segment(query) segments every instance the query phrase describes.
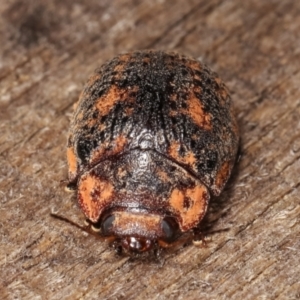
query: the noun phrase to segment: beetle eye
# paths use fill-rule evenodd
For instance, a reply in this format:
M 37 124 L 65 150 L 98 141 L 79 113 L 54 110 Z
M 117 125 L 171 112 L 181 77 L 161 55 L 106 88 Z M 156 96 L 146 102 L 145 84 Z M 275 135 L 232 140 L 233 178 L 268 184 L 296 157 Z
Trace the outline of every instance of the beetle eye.
M 101 231 L 103 235 L 110 235 L 111 233 L 112 226 L 115 219 L 115 216 L 113 215 L 108 215 L 102 222 L 101 227 Z
M 178 232 L 178 225 L 176 221 L 173 218 L 167 217 L 163 219 L 162 224 L 162 230 L 164 234 L 164 238 L 165 240 L 170 242 L 170 241 L 174 240 L 175 237 Z

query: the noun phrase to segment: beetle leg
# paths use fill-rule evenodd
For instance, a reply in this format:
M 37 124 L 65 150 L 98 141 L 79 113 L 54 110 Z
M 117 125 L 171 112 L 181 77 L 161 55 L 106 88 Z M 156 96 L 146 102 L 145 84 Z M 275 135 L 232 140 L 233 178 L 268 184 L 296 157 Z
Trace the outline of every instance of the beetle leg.
M 76 183 L 70 182 L 69 181 L 65 187 L 65 191 L 68 192 L 72 192 L 76 191 L 77 186 Z
M 101 229 L 100 230 L 100 225 L 98 226 L 92 223 L 87 219 L 85 219 L 84 224 L 88 230 L 89 229 L 92 230 L 94 232 L 99 233 Z
M 101 228 L 100 230 L 100 227 L 97 227 L 93 225 L 91 225 L 91 229 L 95 232 L 100 232 Z
M 205 234 L 197 227 L 193 229 L 194 238 L 193 239 L 193 244 L 196 246 L 203 247 L 207 247 L 207 242 Z

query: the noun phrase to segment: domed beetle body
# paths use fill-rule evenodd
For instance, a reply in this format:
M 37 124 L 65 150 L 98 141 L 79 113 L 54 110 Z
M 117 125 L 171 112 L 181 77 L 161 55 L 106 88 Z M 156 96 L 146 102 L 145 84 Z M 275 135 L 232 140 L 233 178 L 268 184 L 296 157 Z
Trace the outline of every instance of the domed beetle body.
M 172 52 L 152 51 L 138 51 L 133 53 L 122 54 L 107 62 L 92 75 L 86 85 L 76 106 L 69 133 L 67 153 L 69 172 L 69 185 L 77 189 L 78 202 L 85 215 L 90 222 L 101 229 L 101 235 L 113 237 L 117 246 L 128 252 L 144 252 L 156 247 L 168 247 L 183 233 L 197 228 L 206 213 L 210 197 L 220 195 L 230 175 L 238 150 L 238 130 L 227 88 L 218 76 L 198 61 Z

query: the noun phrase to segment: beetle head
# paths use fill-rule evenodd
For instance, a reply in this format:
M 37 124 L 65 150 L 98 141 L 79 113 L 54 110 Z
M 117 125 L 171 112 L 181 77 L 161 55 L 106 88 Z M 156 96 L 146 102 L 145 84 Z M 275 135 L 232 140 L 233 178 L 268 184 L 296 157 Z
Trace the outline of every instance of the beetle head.
M 164 217 L 156 214 L 138 211 L 115 211 L 104 215 L 101 219 L 101 234 L 108 237 L 113 235 L 114 239 L 113 246 L 118 252 L 123 252 L 131 254 L 136 253 L 143 253 L 161 247 L 166 247 L 178 237 L 179 233 L 179 226 L 173 217 Z

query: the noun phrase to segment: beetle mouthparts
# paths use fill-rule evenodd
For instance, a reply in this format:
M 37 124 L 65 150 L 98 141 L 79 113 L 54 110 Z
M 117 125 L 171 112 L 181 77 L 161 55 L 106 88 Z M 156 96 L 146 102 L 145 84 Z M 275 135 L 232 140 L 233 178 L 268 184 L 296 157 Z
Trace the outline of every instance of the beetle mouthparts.
M 134 237 L 129 236 L 125 237 L 121 240 L 121 244 L 123 249 L 129 252 L 133 252 L 138 253 L 144 252 L 149 250 L 152 248 L 154 244 L 152 240 L 143 238 L 144 237 Z

